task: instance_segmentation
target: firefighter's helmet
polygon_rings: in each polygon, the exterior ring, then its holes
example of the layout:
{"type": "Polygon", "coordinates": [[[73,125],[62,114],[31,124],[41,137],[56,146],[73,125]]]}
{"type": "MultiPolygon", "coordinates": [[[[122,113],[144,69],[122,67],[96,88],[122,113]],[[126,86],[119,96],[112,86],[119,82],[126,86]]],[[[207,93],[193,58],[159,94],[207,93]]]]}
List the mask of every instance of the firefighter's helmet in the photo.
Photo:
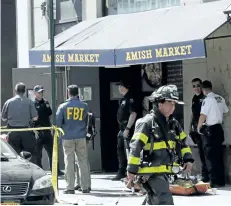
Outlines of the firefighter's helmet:
{"type": "Polygon", "coordinates": [[[184,104],[184,102],[179,100],[179,93],[176,85],[165,85],[160,87],[156,90],[149,96],[149,100],[154,103],[157,103],[163,100],[172,101],[173,101],[179,104],[184,104]]]}

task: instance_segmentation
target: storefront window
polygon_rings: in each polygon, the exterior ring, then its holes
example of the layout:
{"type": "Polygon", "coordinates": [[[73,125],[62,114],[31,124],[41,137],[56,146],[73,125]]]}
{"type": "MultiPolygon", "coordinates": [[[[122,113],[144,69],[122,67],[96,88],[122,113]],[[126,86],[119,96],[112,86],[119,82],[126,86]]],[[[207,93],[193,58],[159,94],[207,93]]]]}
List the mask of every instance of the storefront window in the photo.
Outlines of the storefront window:
{"type": "Polygon", "coordinates": [[[114,12],[110,12],[113,10],[114,11],[116,6],[117,10],[117,14],[131,13],[135,12],[139,12],[143,11],[156,9],[161,8],[165,8],[169,7],[176,6],[180,5],[180,0],[116,0],[108,0],[109,2],[109,15],[115,14],[114,12]],[[113,9],[111,8],[112,6],[113,8],[113,9]]]}

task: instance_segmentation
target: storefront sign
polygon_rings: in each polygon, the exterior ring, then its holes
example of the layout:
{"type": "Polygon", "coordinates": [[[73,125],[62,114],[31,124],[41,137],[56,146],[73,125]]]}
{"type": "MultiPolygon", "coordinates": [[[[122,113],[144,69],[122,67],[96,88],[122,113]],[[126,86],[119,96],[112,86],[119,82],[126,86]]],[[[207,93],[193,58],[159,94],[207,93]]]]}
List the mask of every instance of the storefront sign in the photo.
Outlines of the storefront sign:
{"type": "MultiPolygon", "coordinates": [[[[75,51],[71,50],[63,51],[56,50],[55,53],[55,65],[58,66],[110,66],[115,65],[114,58],[114,52],[113,50],[85,51],[87,50],[81,51],[75,51]]],[[[50,51],[43,51],[31,50],[29,54],[30,56],[30,65],[34,65],[41,66],[50,65],[51,59],[50,51]]]]}
{"type": "Polygon", "coordinates": [[[193,41],[167,44],[163,45],[148,46],[139,48],[118,49],[114,52],[116,52],[116,58],[117,56],[116,63],[118,65],[126,65],[151,63],[172,61],[196,58],[205,57],[205,50],[204,41],[202,40],[195,40],[193,41]]]}
{"type": "MultiPolygon", "coordinates": [[[[119,66],[123,65],[146,64],[151,63],[172,61],[188,59],[205,57],[205,49],[204,40],[196,40],[184,42],[174,43],[158,45],[141,47],[125,48],[119,48],[111,50],[64,50],[66,51],[56,50],[55,53],[55,65],[58,66],[119,66]]],[[[49,66],[51,61],[50,51],[46,51],[30,50],[30,65],[45,66],[45,65],[49,66]]]]}

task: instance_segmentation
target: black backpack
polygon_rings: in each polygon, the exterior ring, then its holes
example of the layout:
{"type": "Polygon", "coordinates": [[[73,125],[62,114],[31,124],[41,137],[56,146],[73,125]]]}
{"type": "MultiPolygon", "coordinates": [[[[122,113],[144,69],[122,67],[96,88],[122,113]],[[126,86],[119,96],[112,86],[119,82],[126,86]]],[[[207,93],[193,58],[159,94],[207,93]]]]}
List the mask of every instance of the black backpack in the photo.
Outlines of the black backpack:
{"type": "Polygon", "coordinates": [[[95,118],[94,114],[90,111],[88,112],[87,123],[87,132],[86,137],[87,141],[95,140],[94,139],[94,138],[97,134],[95,124],[95,118]]]}

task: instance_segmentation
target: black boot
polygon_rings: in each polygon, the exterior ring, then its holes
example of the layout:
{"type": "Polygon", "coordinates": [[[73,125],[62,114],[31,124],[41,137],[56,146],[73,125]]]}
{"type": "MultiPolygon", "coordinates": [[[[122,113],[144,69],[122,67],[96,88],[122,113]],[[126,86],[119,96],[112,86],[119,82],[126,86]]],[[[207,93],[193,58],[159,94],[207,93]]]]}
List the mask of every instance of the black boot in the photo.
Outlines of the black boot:
{"type": "Polygon", "coordinates": [[[64,171],[63,173],[60,169],[58,172],[58,176],[63,176],[64,175],[64,171]]]}

